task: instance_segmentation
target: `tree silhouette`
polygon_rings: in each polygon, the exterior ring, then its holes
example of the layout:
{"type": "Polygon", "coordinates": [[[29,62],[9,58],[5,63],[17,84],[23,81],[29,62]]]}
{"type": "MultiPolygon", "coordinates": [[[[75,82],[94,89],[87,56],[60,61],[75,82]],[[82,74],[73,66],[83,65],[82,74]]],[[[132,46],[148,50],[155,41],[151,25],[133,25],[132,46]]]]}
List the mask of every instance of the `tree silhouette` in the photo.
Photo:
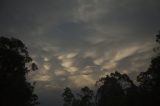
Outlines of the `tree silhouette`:
{"type": "MultiPolygon", "coordinates": [[[[113,73],[110,73],[112,74],[106,76],[106,77],[100,79],[97,83],[99,87],[97,91],[96,100],[97,106],[128,106],[126,105],[131,106],[129,105],[128,105],[133,97],[133,93],[132,95],[131,92],[136,91],[136,87],[126,74],[121,74],[117,72],[113,73]]],[[[135,106],[132,104],[131,104],[131,105],[135,106]]],[[[132,101],[134,101],[133,99],[132,101]]]]}
{"type": "Polygon", "coordinates": [[[20,40],[13,38],[0,37],[0,106],[34,106],[38,104],[37,99],[38,99],[37,95],[34,94],[34,85],[30,83],[26,80],[26,74],[31,71],[36,70],[37,68],[36,64],[33,63],[31,58],[28,53],[27,48],[20,40]]]}
{"type": "Polygon", "coordinates": [[[94,106],[94,95],[92,90],[87,87],[85,87],[81,88],[81,92],[77,94],[78,96],[79,97],[75,97],[70,88],[66,87],[68,88],[65,88],[63,93],[62,94],[62,95],[64,102],[63,106],[94,106]]]}
{"type": "MultiPolygon", "coordinates": [[[[138,75],[137,80],[140,84],[139,87],[141,91],[141,105],[156,105],[154,104],[159,103],[160,99],[160,46],[157,46],[159,47],[154,48],[154,50],[156,54],[156,56],[152,58],[151,63],[147,71],[146,72],[142,72],[138,75]]],[[[156,43],[157,41],[158,45],[160,45],[160,31],[158,35],[156,35],[156,43]]]]}
{"type": "Polygon", "coordinates": [[[66,89],[65,87],[63,94],[62,94],[64,101],[64,102],[63,106],[72,106],[73,104],[74,99],[75,99],[74,95],[71,90],[71,89],[67,87],[66,89]]]}
{"type": "Polygon", "coordinates": [[[89,88],[87,87],[83,87],[82,89],[81,87],[81,92],[82,93],[78,94],[80,98],[80,106],[94,106],[94,95],[93,91],[89,88]]]}

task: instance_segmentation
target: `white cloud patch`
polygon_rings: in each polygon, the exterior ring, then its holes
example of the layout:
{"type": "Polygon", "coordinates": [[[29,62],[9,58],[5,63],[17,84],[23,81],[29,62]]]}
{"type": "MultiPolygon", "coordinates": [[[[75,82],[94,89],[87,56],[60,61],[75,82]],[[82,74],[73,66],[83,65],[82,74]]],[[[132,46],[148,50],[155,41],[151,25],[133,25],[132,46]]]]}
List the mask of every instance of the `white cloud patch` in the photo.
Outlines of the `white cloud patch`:
{"type": "Polygon", "coordinates": [[[143,49],[138,45],[129,47],[119,50],[118,50],[116,55],[113,59],[113,61],[118,61],[122,59],[132,55],[138,50],[143,49]]]}
{"type": "Polygon", "coordinates": [[[49,58],[45,57],[44,56],[44,61],[47,62],[49,61],[49,58]]]}
{"type": "Polygon", "coordinates": [[[47,75],[35,75],[37,76],[33,76],[35,77],[31,80],[36,81],[51,81],[52,77],[51,79],[51,76],[47,75]]]}
{"type": "Polygon", "coordinates": [[[45,70],[50,70],[50,65],[48,64],[44,64],[43,66],[45,70]]]}
{"type": "Polygon", "coordinates": [[[74,61],[70,59],[68,60],[63,60],[61,65],[66,68],[68,68],[72,66],[73,62],[74,61]]]}
{"type": "Polygon", "coordinates": [[[66,72],[64,71],[59,70],[55,70],[55,72],[54,72],[56,76],[61,76],[66,75],[66,72]]]}
{"type": "Polygon", "coordinates": [[[77,87],[77,88],[85,86],[93,86],[95,83],[95,79],[91,78],[93,77],[89,75],[78,75],[70,77],[69,78],[70,80],[73,85],[73,87],[77,87]]]}

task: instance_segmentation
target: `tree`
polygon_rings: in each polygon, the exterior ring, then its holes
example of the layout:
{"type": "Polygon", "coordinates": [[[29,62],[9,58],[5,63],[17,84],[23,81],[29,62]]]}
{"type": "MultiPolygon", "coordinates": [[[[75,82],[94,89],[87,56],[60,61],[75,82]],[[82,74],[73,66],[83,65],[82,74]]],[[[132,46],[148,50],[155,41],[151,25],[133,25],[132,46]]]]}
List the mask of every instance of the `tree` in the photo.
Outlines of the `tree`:
{"type": "MultiPolygon", "coordinates": [[[[133,94],[132,96],[131,92],[136,91],[136,87],[126,74],[121,74],[117,72],[113,73],[110,73],[112,74],[106,76],[106,77],[100,79],[97,83],[99,87],[97,91],[96,98],[97,106],[131,106],[135,103],[131,104],[131,102],[130,104],[131,98],[133,98],[133,94]]],[[[134,101],[133,99],[132,101],[134,101]]]]}
{"type": "Polygon", "coordinates": [[[88,87],[84,87],[82,88],[81,89],[81,94],[78,94],[80,98],[80,106],[94,106],[94,95],[93,91],[89,88],[88,87]]]}
{"type": "Polygon", "coordinates": [[[0,106],[34,106],[40,103],[36,102],[38,98],[36,94],[34,94],[34,85],[30,83],[26,80],[26,76],[28,72],[32,71],[37,70],[37,68],[36,64],[32,62],[32,58],[30,57],[26,47],[20,40],[13,38],[0,37],[0,106]]]}
{"type": "Polygon", "coordinates": [[[65,88],[63,93],[62,94],[64,102],[63,106],[94,106],[94,95],[92,90],[91,90],[87,87],[85,87],[81,88],[81,91],[82,92],[78,93],[78,98],[77,96],[75,97],[70,88],[66,87],[68,88],[65,88]]]}
{"type": "Polygon", "coordinates": [[[63,94],[62,94],[64,102],[63,106],[72,106],[75,101],[74,102],[75,98],[74,95],[71,90],[71,89],[67,87],[66,89],[65,87],[63,94]]]}
{"type": "MultiPolygon", "coordinates": [[[[159,103],[160,99],[160,46],[158,46],[159,47],[154,48],[155,54],[156,52],[155,58],[154,56],[151,60],[151,63],[148,69],[146,70],[148,71],[142,72],[138,75],[137,80],[139,83],[140,84],[139,87],[141,91],[141,99],[142,97],[141,102],[142,100],[141,104],[144,105],[153,105],[157,103],[159,103]]],[[[156,35],[156,41],[158,45],[160,44],[160,31],[158,35],[156,35]]]]}

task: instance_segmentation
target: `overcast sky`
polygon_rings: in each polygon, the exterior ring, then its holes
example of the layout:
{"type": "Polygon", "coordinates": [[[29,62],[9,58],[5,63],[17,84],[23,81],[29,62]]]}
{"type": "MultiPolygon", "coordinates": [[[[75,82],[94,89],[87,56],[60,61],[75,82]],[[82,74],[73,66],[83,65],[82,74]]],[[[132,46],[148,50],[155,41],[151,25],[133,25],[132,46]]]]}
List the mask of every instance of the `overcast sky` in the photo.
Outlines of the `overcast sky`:
{"type": "Polygon", "coordinates": [[[31,74],[30,79],[37,82],[36,88],[36,92],[39,96],[40,106],[62,106],[61,100],[62,102],[61,94],[66,86],[77,89],[86,85],[93,88],[96,81],[101,77],[116,70],[120,72],[129,74],[132,79],[135,79],[136,75],[141,71],[145,71],[149,64],[152,53],[152,49],[155,44],[155,36],[160,28],[160,0],[0,0],[0,34],[4,36],[13,37],[20,39],[26,44],[32,57],[39,67],[38,71],[31,74]]]}

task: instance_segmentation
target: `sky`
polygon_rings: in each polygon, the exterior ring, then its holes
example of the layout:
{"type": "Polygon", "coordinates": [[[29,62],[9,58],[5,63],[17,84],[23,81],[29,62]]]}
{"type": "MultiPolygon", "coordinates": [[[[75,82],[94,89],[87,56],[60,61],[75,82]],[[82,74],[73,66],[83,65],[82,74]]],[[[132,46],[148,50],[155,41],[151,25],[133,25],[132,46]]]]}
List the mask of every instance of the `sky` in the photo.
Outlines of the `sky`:
{"type": "Polygon", "coordinates": [[[138,73],[146,70],[149,65],[151,57],[154,55],[152,51],[155,44],[155,36],[160,29],[160,0],[0,0],[0,36],[14,37],[23,41],[27,46],[31,56],[39,68],[39,70],[30,74],[29,79],[37,82],[35,89],[35,91],[39,97],[40,106],[62,106],[62,99],[61,95],[65,87],[70,87],[77,90],[84,86],[88,86],[94,89],[95,82],[100,78],[116,70],[122,73],[127,73],[134,81],[138,73]]]}

